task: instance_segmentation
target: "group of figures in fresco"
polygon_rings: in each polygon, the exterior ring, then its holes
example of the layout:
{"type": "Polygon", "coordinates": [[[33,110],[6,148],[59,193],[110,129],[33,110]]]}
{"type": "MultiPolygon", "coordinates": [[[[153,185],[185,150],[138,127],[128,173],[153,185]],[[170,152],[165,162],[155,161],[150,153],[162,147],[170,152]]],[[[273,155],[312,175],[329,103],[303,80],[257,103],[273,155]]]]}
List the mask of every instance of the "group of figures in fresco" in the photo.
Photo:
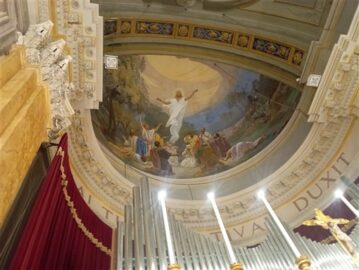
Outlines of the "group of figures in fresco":
{"type": "Polygon", "coordinates": [[[93,119],[95,130],[98,137],[111,151],[127,163],[141,170],[160,176],[180,178],[190,178],[203,176],[220,172],[233,167],[255,154],[273,139],[280,131],[289,119],[292,112],[288,107],[294,105],[298,98],[289,97],[292,89],[280,83],[276,82],[267,88],[273,89],[269,98],[263,93],[251,91],[257,89],[258,82],[254,82],[252,88],[245,93],[234,91],[218,105],[204,113],[188,117],[185,112],[194,96],[198,98],[205,93],[206,89],[196,89],[186,95],[181,89],[174,89],[168,93],[168,99],[155,98],[156,102],[150,101],[148,92],[139,75],[145,64],[140,57],[123,59],[118,71],[105,71],[106,80],[113,83],[105,88],[105,97],[104,102],[99,111],[94,112],[93,119]],[[282,107],[279,102],[284,102],[291,98],[293,103],[282,107]],[[202,120],[205,114],[206,121],[202,120]]]}
{"type": "Polygon", "coordinates": [[[197,175],[203,170],[215,165],[219,162],[224,164],[238,161],[247,151],[255,148],[264,138],[264,135],[253,142],[240,142],[232,146],[229,143],[226,139],[218,133],[210,134],[203,126],[198,134],[194,133],[189,133],[183,137],[183,141],[185,145],[183,151],[179,152],[176,143],[180,137],[179,133],[181,129],[187,103],[198,90],[196,88],[189,97],[183,97],[181,90],[177,90],[174,98],[167,101],[157,98],[163,105],[168,107],[169,118],[165,126],[170,132],[170,137],[168,141],[158,131],[162,123],[157,124],[154,128],[140,120],[141,130],[141,134],[137,135],[135,131],[131,129],[128,137],[123,137],[124,141],[124,145],[123,152],[126,152],[128,156],[132,157],[144,165],[149,165],[153,172],[160,175],[168,176],[175,175],[174,169],[177,175],[197,175]]]}

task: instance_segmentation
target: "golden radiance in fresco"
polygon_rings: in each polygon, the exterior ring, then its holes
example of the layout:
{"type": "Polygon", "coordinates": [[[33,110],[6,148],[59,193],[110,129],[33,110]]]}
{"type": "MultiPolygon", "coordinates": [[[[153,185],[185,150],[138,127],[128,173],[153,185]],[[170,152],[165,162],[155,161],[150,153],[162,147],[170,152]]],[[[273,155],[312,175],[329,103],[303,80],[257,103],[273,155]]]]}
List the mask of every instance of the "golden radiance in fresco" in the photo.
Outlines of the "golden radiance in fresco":
{"type": "Polygon", "coordinates": [[[92,116],[95,132],[99,140],[117,156],[127,164],[150,174],[175,178],[192,178],[215,174],[234,167],[258,153],[278,135],[290,118],[300,98],[300,92],[281,83],[252,71],[215,62],[172,56],[148,55],[137,55],[119,57],[119,68],[115,70],[104,70],[104,98],[99,110],[93,111],[92,116]]]}

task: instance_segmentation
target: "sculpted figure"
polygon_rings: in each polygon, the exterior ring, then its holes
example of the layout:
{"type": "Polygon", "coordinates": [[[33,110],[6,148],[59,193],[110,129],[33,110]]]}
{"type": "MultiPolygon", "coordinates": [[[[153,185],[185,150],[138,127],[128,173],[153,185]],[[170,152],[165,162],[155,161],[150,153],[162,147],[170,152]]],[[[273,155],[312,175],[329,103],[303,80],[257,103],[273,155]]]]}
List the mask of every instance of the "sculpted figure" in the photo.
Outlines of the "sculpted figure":
{"type": "Polygon", "coordinates": [[[354,248],[356,246],[355,245],[351,238],[345,233],[340,229],[338,225],[342,224],[346,224],[349,223],[349,220],[341,218],[336,219],[326,215],[320,210],[319,209],[315,209],[315,218],[313,219],[304,221],[303,224],[307,226],[320,226],[325,229],[330,231],[330,232],[333,236],[338,242],[351,256],[356,257],[357,257],[357,254],[354,248]]]}

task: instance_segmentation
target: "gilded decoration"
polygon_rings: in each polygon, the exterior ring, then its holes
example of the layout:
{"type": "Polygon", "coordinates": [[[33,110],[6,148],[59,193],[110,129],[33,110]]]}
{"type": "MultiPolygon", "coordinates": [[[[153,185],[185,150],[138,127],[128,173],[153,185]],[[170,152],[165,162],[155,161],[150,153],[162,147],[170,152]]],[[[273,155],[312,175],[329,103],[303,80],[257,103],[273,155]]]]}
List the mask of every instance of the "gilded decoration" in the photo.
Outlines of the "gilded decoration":
{"type": "Polygon", "coordinates": [[[231,46],[239,50],[244,49],[248,50],[254,53],[264,54],[270,57],[286,62],[291,65],[299,67],[304,57],[304,50],[292,46],[278,41],[274,41],[264,37],[260,37],[254,34],[239,32],[228,29],[222,29],[206,26],[189,24],[178,22],[168,22],[154,21],[145,19],[141,20],[131,19],[123,18],[125,19],[118,19],[116,24],[113,19],[105,20],[104,27],[105,36],[114,34],[122,38],[131,37],[138,35],[142,37],[148,37],[159,36],[177,39],[187,39],[198,42],[207,42],[220,45],[231,46]]]}
{"type": "MultiPolygon", "coordinates": [[[[350,233],[357,224],[357,221],[354,219],[352,219],[346,224],[340,227],[343,232],[347,234],[351,234],[350,233]]],[[[326,238],[320,241],[320,243],[325,244],[329,244],[335,241],[337,241],[336,240],[333,235],[331,235],[326,238]]]]}
{"type": "Polygon", "coordinates": [[[255,50],[266,53],[266,54],[270,54],[283,59],[288,60],[291,48],[287,46],[274,42],[259,38],[255,38],[253,44],[252,48],[255,50]]]}
{"type": "Polygon", "coordinates": [[[233,39],[233,32],[224,31],[207,28],[201,27],[194,27],[193,36],[193,38],[208,40],[224,43],[231,44],[233,39]]]}
{"type": "Polygon", "coordinates": [[[346,252],[356,261],[359,257],[359,252],[358,254],[354,246],[356,246],[352,239],[337,225],[344,225],[349,224],[349,220],[342,218],[333,218],[329,216],[324,214],[319,208],[314,209],[315,214],[314,219],[306,220],[302,223],[306,226],[319,226],[326,230],[329,230],[330,233],[343,249],[346,252]]]}
{"type": "Polygon", "coordinates": [[[304,51],[300,50],[295,50],[292,60],[292,63],[299,66],[300,65],[301,65],[303,59],[304,53],[304,51]]]}
{"type": "Polygon", "coordinates": [[[172,23],[149,22],[142,21],[137,21],[136,24],[136,30],[135,28],[136,33],[144,34],[148,34],[167,35],[172,35],[174,26],[172,23]]]}
{"type": "Polygon", "coordinates": [[[249,46],[250,36],[248,35],[239,34],[237,42],[237,46],[238,46],[242,48],[248,48],[249,46]]]}
{"type": "Polygon", "coordinates": [[[180,24],[178,27],[177,36],[184,37],[189,37],[189,25],[184,25],[180,24]]]}
{"type": "Polygon", "coordinates": [[[121,23],[120,30],[121,34],[126,34],[130,33],[131,29],[131,21],[122,21],[121,23]]]}

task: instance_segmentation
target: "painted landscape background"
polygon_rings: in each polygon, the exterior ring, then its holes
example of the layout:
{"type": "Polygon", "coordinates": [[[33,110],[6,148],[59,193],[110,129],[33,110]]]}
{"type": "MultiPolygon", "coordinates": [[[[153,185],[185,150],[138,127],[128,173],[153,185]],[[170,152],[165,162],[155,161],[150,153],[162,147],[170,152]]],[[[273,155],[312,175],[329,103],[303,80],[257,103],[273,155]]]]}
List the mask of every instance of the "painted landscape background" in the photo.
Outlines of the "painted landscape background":
{"type": "Polygon", "coordinates": [[[279,82],[255,72],[220,63],[173,56],[147,55],[119,57],[119,68],[115,70],[104,70],[104,97],[99,109],[92,112],[92,120],[97,138],[117,156],[125,162],[141,170],[156,175],[175,178],[192,178],[215,174],[234,167],[258,153],[278,135],[290,118],[300,98],[300,92],[279,82]],[[173,98],[178,90],[185,97],[189,97],[178,140],[172,144],[168,142],[171,136],[170,127],[165,125],[169,118],[168,106],[157,100],[167,101],[173,98]],[[195,89],[199,90],[191,96],[195,89]]]}

